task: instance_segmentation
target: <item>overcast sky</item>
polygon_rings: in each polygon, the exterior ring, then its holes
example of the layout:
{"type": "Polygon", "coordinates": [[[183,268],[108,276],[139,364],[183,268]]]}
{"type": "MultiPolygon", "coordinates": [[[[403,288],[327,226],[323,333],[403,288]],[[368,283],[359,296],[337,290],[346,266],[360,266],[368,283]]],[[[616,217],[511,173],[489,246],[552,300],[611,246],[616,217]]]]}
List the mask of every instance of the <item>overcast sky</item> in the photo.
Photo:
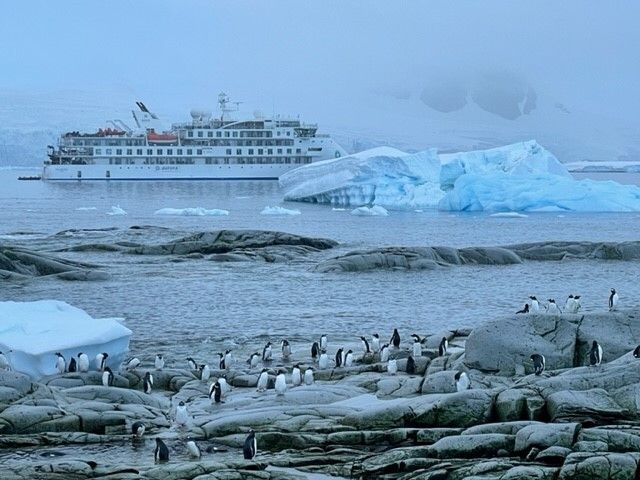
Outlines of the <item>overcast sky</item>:
{"type": "Polygon", "coordinates": [[[147,98],[169,110],[179,105],[181,110],[197,105],[214,107],[217,92],[224,90],[255,108],[318,111],[343,103],[347,113],[357,118],[359,106],[372,94],[383,92],[398,94],[419,91],[424,80],[437,75],[471,77],[487,69],[502,69],[515,73],[535,85],[538,92],[611,115],[636,118],[640,107],[639,86],[640,2],[634,1],[437,1],[238,1],[223,2],[199,0],[73,1],[21,0],[4,7],[0,20],[0,90],[47,91],[65,89],[130,91],[137,98],[147,98]]]}

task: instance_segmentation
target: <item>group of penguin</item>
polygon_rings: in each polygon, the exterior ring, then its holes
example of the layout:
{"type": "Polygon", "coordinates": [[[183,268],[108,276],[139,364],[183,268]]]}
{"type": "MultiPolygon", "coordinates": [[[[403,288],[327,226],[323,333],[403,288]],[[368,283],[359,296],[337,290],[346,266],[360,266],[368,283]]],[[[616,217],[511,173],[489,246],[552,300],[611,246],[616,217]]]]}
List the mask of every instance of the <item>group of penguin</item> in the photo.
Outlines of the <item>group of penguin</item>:
{"type": "MultiPolygon", "coordinates": [[[[243,444],[243,457],[247,460],[253,460],[257,453],[257,441],[254,430],[250,429],[248,434],[243,444]]],[[[159,438],[155,439],[156,445],[154,451],[154,458],[155,462],[165,462],[169,461],[169,450],[165,442],[159,438]]],[[[195,441],[189,440],[186,445],[189,456],[195,459],[201,458],[201,451],[195,441]]],[[[144,425],[140,422],[135,422],[132,427],[132,434],[139,439],[144,433],[144,425]]],[[[218,450],[214,447],[207,451],[213,451],[218,450]]]]}
{"type": "MultiPolygon", "coordinates": [[[[599,366],[602,361],[603,350],[600,344],[595,339],[588,353],[589,362],[589,366],[599,366]]],[[[533,362],[534,368],[534,375],[539,376],[544,372],[546,365],[546,360],[543,354],[534,353],[530,356],[530,360],[533,362]]],[[[634,350],[633,354],[635,358],[640,358],[640,345],[634,350]]]]}
{"type": "MultiPolygon", "coordinates": [[[[559,315],[563,313],[577,314],[581,308],[581,295],[570,294],[567,299],[563,310],[558,306],[554,299],[548,299],[547,305],[543,307],[540,303],[536,296],[529,296],[529,302],[525,304],[523,308],[515,313],[517,314],[538,313],[546,313],[552,315],[559,315]]],[[[619,296],[615,288],[611,288],[608,300],[608,305],[609,311],[616,311],[619,300],[619,296]]]]}

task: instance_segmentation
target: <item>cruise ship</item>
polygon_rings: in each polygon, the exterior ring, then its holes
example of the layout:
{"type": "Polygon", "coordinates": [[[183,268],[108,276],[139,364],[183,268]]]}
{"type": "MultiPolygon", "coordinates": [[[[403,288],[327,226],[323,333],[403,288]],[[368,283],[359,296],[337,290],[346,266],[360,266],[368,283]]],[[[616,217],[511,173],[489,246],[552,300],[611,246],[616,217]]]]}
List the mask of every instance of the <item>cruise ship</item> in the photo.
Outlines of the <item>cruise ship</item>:
{"type": "Polygon", "coordinates": [[[344,156],[348,153],[328,135],[317,134],[317,124],[306,124],[297,119],[275,116],[266,119],[259,113],[254,113],[254,118],[235,120],[230,115],[238,110],[239,102],[231,102],[226,94],[222,93],[217,97],[221,116],[215,117],[205,110],[191,110],[191,122],[173,124],[169,130],[160,129],[158,117],[141,102],[136,102],[138,109],[132,111],[135,129],[120,120],[110,120],[110,127],[99,129],[93,133],[68,132],[62,135],[57,146],[48,146],[48,160],[44,162],[43,180],[187,180],[276,179],[286,171],[316,161],[344,156]]]}

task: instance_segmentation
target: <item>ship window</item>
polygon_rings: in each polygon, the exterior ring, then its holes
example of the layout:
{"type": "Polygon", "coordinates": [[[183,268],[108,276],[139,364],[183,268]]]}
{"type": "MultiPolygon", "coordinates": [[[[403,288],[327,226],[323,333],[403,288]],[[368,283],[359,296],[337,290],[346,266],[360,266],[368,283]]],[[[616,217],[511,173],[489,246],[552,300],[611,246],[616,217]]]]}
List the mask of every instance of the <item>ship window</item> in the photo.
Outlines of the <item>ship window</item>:
{"type": "Polygon", "coordinates": [[[197,149],[197,155],[202,155],[202,149],[197,149]]]}
{"type": "Polygon", "coordinates": [[[322,147],[311,147],[307,150],[310,151],[321,151],[322,149],[322,147]]]}
{"type": "Polygon", "coordinates": [[[258,149],[258,153],[259,155],[263,155],[264,150],[262,149],[258,149]]]}
{"type": "Polygon", "coordinates": [[[213,133],[212,131],[208,131],[207,134],[207,135],[209,138],[213,137],[213,133]]]}
{"type": "Polygon", "coordinates": [[[238,133],[237,131],[233,131],[232,134],[233,137],[238,137],[238,133]]]}
{"type": "Polygon", "coordinates": [[[283,149],[282,148],[279,148],[278,147],[277,152],[279,155],[283,153],[283,149]]]}
{"type": "Polygon", "coordinates": [[[222,137],[222,132],[218,131],[216,133],[216,137],[218,137],[218,138],[222,137]]]}
{"type": "Polygon", "coordinates": [[[291,148],[287,148],[286,151],[287,154],[291,154],[292,153],[292,149],[291,148]]]}
{"type": "Polygon", "coordinates": [[[147,155],[153,155],[153,150],[151,149],[147,149],[147,155]]]}
{"type": "Polygon", "coordinates": [[[177,149],[177,153],[178,155],[182,155],[183,153],[183,149],[177,149]]]}
{"type": "Polygon", "coordinates": [[[301,149],[299,148],[297,148],[296,151],[297,154],[300,154],[301,153],[301,149]]]}
{"type": "Polygon", "coordinates": [[[241,149],[236,149],[236,155],[241,155],[242,151],[241,149]]]}
{"type": "Polygon", "coordinates": [[[226,149],[226,155],[231,155],[232,153],[232,149],[226,149]]]}
{"type": "Polygon", "coordinates": [[[132,149],[127,149],[126,152],[127,155],[132,155],[132,149]]]}
{"type": "Polygon", "coordinates": [[[198,132],[198,137],[203,137],[203,133],[200,129],[198,132]]]}
{"type": "Polygon", "coordinates": [[[173,149],[167,149],[167,155],[172,155],[173,153],[173,149]]]}
{"type": "Polygon", "coordinates": [[[267,149],[267,153],[270,155],[274,154],[273,153],[273,149],[267,149]]]}
{"type": "Polygon", "coordinates": [[[193,150],[191,149],[187,149],[187,155],[191,155],[193,154],[193,150]]]}
{"type": "Polygon", "coordinates": [[[141,149],[137,149],[136,152],[137,155],[141,155],[143,154],[143,150],[141,149]]]}
{"type": "Polygon", "coordinates": [[[292,132],[288,131],[286,132],[287,136],[290,136],[291,133],[292,132]]]}
{"type": "Polygon", "coordinates": [[[116,155],[122,155],[122,149],[116,149],[116,155]]]}
{"type": "Polygon", "coordinates": [[[97,148],[94,153],[97,155],[101,155],[101,149],[97,148]]]}
{"type": "Polygon", "coordinates": [[[162,155],[163,153],[163,149],[157,149],[157,153],[158,155],[162,155]]]}
{"type": "Polygon", "coordinates": [[[115,160],[115,164],[119,165],[122,162],[120,158],[116,158],[115,160]]]}
{"type": "Polygon", "coordinates": [[[189,130],[191,131],[188,131],[188,137],[193,137],[193,131],[189,130]]]}
{"type": "Polygon", "coordinates": [[[248,153],[249,155],[253,155],[254,153],[254,149],[248,149],[248,153]]]}

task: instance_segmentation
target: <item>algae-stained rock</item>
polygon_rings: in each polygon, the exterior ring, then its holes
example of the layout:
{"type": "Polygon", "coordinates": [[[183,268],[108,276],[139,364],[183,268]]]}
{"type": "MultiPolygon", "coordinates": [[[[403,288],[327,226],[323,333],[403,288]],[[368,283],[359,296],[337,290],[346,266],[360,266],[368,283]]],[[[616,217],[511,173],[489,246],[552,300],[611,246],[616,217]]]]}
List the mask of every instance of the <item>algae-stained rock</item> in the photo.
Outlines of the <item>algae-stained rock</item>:
{"type": "Polygon", "coordinates": [[[574,452],[567,457],[564,464],[561,468],[559,473],[558,480],[635,480],[637,477],[637,457],[631,454],[619,453],[612,453],[574,452]]]}
{"type": "Polygon", "coordinates": [[[595,420],[601,423],[606,423],[611,420],[621,419],[627,416],[628,412],[617,404],[609,394],[604,389],[590,389],[592,390],[580,391],[565,390],[553,393],[547,397],[547,407],[549,415],[553,421],[568,421],[595,420]]]}
{"type": "Polygon", "coordinates": [[[534,448],[547,448],[553,446],[559,446],[569,448],[572,446],[580,429],[580,424],[576,423],[552,424],[545,424],[539,423],[533,425],[525,426],[516,433],[515,448],[515,452],[526,452],[534,448]]]}
{"type": "Polygon", "coordinates": [[[501,476],[500,475],[499,480],[555,480],[558,470],[557,468],[534,465],[519,465],[511,468],[501,476]]]}
{"type": "Polygon", "coordinates": [[[531,372],[533,368],[529,358],[532,353],[539,353],[545,355],[547,370],[573,367],[577,331],[578,325],[563,316],[541,315],[521,315],[488,321],[474,329],[466,341],[465,364],[470,368],[507,375],[515,374],[517,365],[528,365],[531,372]]]}
{"type": "Polygon", "coordinates": [[[439,440],[432,445],[429,450],[430,455],[440,458],[463,458],[492,457],[497,455],[499,450],[505,450],[508,452],[513,452],[515,436],[496,433],[489,433],[485,434],[464,435],[456,436],[448,436],[439,440]]]}

